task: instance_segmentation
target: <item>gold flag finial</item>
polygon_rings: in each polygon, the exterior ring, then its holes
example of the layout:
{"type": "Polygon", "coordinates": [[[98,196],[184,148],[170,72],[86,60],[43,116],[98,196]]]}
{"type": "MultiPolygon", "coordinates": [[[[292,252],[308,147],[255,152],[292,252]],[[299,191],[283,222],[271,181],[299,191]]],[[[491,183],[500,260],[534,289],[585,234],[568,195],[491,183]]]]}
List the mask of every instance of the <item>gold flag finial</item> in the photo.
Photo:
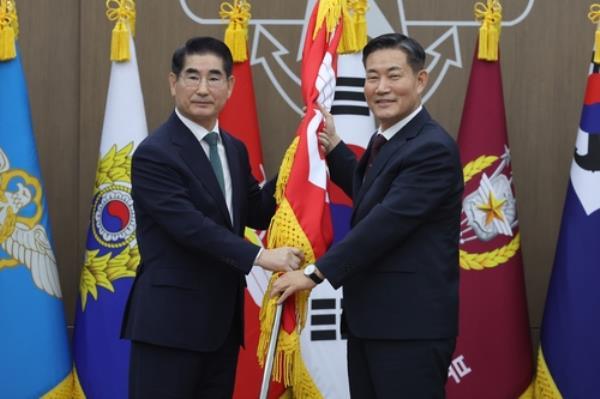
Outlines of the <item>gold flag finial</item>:
{"type": "Polygon", "coordinates": [[[487,0],[486,5],[482,2],[477,2],[474,7],[475,17],[477,21],[481,22],[481,26],[479,30],[479,38],[478,59],[489,61],[497,61],[498,57],[499,41],[502,17],[502,7],[498,0],[487,0]]]}
{"type": "Polygon", "coordinates": [[[600,4],[595,3],[590,6],[590,10],[588,13],[588,17],[590,21],[596,25],[595,37],[594,46],[594,53],[593,62],[600,65],[600,4]]]}
{"type": "Polygon", "coordinates": [[[18,35],[18,21],[15,2],[12,0],[0,0],[0,61],[7,61],[16,57],[16,46],[15,42],[18,35]]]}
{"type": "Polygon", "coordinates": [[[135,21],[136,17],[135,4],[135,0],[107,0],[106,5],[107,9],[106,13],[107,17],[110,21],[117,21],[112,33],[111,46],[111,61],[128,61],[130,58],[130,51],[129,47],[130,33],[133,38],[135,31],[135,21]]]}
{"type": "Polygon", "coordinates": [[[233,4],[226,2],[221,3],[219,13],[222,19],[228,19],[229,23],[226,29],[224,41],[231,51],[234,62],[243,62],[247,60],[247,48],[248,26],[251,15],[251,5],[245,0],[234,0],[233,4]]]}

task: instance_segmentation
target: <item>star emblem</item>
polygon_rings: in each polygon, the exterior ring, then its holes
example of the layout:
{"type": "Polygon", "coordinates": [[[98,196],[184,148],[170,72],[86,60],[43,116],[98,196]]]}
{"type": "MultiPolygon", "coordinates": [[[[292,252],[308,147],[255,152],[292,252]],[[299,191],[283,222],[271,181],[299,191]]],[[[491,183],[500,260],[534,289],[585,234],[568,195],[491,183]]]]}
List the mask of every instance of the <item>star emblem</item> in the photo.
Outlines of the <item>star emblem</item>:
{"type": "Polygon", "coordinates": [[[486,213],[486,225],[488,225],[494,221],[495,218],[501,221],[505,221],[504,215],[502,209],[507,200],[504,199],[500,200],[495,197],[493,191],[489,191],[487,202],[482,204],[477,205],[477,208],[481,210],[486,213]]]}

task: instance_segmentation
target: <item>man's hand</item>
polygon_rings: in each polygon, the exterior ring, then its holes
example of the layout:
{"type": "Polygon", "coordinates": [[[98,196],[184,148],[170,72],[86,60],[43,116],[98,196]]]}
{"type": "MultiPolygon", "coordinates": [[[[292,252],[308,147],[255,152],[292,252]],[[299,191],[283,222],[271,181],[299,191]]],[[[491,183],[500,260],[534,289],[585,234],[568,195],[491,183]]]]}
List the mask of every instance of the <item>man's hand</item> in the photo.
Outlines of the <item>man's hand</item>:
{"type": "Polygon", "coordinates": [[[322,150],[325,154],[329,154],[337,145],[341,140],[336,131],[333,117],[325,108],[322,104],[316,103],[317,106],[322,114],[324,119],[323,121],[324,131],[318,132],[318,139],[320,146],[322,150]]]}
{"type": "Polygon", "coordinates": [[[255,263],[267,270],[274,272],[284,272],[298,269],[304,258],[302,250],[292,247],[279,247],[281,248],[269,249],[263,249],[255,263]]]}
{"type": "Polygon", "coordinates": [[[277,302],[278,304],[282,303],[291,295],[298,291],[303,290],[311,289],[315,287],[316,283],[304,274],[302,270],[296,270],[298,271],[289,272],[282,275],[273,283],[270,295],[272,297],[280,296],[277,302]]]}

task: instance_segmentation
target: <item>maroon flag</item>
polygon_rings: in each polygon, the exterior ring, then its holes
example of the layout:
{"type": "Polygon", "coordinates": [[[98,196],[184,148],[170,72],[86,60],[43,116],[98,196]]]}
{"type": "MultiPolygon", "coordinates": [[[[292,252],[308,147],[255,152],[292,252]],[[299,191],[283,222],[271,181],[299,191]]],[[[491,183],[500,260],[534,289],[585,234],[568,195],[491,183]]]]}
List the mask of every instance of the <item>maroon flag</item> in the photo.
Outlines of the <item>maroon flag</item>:
{"type": "Polygon", "coordinates": [[[532,355],[520,244],[520,237],[507,134],[500,65],[499,61],[483,61],[474,56],[458,137],[465,182],[460,243],[460,318],[458,343],[449,371],[447,389],[448,399],[494,399],[519,398],[527,390],[532,378],[532,355]]]}

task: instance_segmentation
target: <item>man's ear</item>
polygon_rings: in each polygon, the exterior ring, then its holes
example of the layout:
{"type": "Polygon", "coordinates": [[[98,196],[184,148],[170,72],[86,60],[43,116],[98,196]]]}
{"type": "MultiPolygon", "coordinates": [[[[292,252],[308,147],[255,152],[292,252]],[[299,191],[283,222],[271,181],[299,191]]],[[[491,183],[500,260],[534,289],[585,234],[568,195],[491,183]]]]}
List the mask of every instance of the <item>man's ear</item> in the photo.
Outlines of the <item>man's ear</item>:
{"type": "Polygon", "coordinates": [[[177,80],[177,76],[172,72],[170,72],[168,76],[169,85],[170,89],[171,96],[175,97],[175,87],[177,80]]]}
{"type": "Polygon", "coordinates": [[[236,76],[232,75],[227,78],[228,90],[228,100],[231,96],[235,85],[235,77],[236,76]]]}
{"type": "Polygon", "coordinates": [[[421,69],[417,74],[417,89],[419,94],[423,94],[422,93],[425,89],[427,87],[429,75],[426,69],[421,69]]]}

